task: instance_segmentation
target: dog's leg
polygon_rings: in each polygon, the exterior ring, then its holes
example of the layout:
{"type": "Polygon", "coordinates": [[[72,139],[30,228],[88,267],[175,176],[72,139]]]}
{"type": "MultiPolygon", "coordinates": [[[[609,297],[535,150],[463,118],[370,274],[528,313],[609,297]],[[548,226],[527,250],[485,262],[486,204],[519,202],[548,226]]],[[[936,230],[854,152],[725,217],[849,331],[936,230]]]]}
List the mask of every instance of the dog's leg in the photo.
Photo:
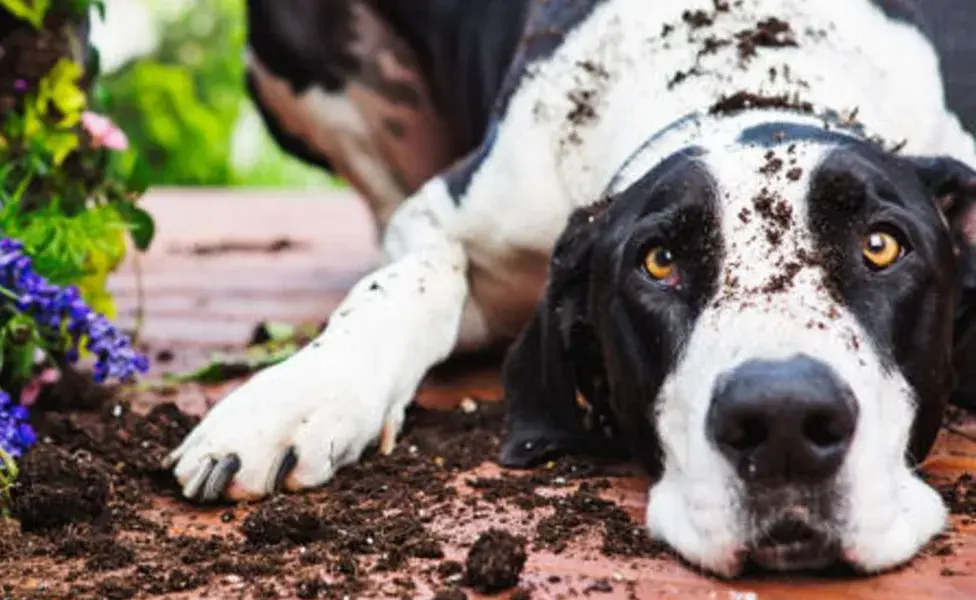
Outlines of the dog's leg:
{"type": "Polygon", "coordinates": [[[431,96],[431,85],[423,72],[415,51],[374,4],[361,0],[248,0],[247,89],[268,129],[281,148],[304,161],[324,168],[348,181],[369,205],[381,232],[399,205],[463,154],[431,96]]]}
{"type": "Polygon", "coordinates": [[[262,372],[224,399],[168,458],[187,498],[213,501],[224,495],[233,500],[263,496],[282,486],[295,490],[324,484],[339,467],[357,461],[369,444],[398,433],[406,411],[425,372],[452,353],[462,336],[468,345],[478,345],[478,329],[460,332],[463,313],[469,324],[477,325],[477,310],[468,302],[467,260],[463,247],[448,233],[457,209],[441,179],[434,179],[409,200],[392,219],[384,247],[390,263],[359,282],[336,310],[323,334],[291,359],[262,372]]]}

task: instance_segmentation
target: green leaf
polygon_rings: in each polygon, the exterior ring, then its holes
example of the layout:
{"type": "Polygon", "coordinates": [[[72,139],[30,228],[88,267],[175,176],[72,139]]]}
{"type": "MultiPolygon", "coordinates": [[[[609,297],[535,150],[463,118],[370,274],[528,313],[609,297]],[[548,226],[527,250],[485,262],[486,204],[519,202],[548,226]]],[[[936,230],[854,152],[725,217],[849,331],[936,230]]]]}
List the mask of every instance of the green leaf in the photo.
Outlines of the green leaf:
{"type": "Polygon", "coordinates": [[[87,99],[83,90],[79,87],[78,83],[83,74],[83,67],[78,63],[67,58],[61,58],[46,77],[42,79],[39,85],[42,91],[50,94],[50,99],[63,116],[59,125],[63,127],[72,127],[80,121],[81,115],[87,104],[87,99]]]}
{"type": "Polygon", "coordinates": [[[15,16],[30,23],[37,29],[41,29],[50,5],[50,0],[0,0],[0,6],[15,16]]]}
{"type": "Polygon", "coordinates": [[[127,186],[130,192],[134,194],[140,195],[144,194],[150,185],[153,177],[152,171],[148,164],[140,156],[136,154],[133,161],[127,182],[127,186]]]}
{"type": "Polygon", "coordinates": [[[120,202],[114,205],[128,226],[134,243],[140,251],[146,251],[150,246],[155,234],[155,225],[154,220],[150,214],[132,202],[120,202]]]}
{"type": "Polygon", "coordinates": [[[214,355],[210,363],[196,370],[184,374],[167,376],[166,381],[174,382],[220,383],[242,377],[280,363],[294,355],[299,350],[295,344],[286,344],[283,348],[271,350],[267,348],[257,347],[248,350],[244,356],[238,356],[214,355]]]}
{"type": "Polygon", "coordinates": [[[270,341],[282,342],[294,339],[296,332],[296,327],[290,323],[280,322],[263,322],[262,326],[270,341]]]}
{"type": "Polygon", "coordinates": [[[78,148],[80,144],[79,136],[72,132],[58,132],[56,133],[51,133],[47,136],[46,145],[52,156],[52,161],[55,166],[60,166],[71,152],[78,148]]]}
{"type": "Polygon", "coordinates": [[[92,77],[97,77],[101,72],[101,53],[96,47],[92,46],[89,48],[88,71],[92,77]]]}
{"type": "Polygon", "coordinates": [[[0,517],[8,517],[10,501],[10,492],[18,476],[18,468],[12,457],[0,447],[0,517]]]}

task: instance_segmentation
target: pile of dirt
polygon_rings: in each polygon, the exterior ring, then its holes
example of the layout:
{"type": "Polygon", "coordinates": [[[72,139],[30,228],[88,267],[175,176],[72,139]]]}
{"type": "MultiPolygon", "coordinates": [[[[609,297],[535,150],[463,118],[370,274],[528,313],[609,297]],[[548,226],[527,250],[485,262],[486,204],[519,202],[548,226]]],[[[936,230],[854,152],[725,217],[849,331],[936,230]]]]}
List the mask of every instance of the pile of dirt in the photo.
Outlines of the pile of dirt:
{"type": "Polygon", "coordinates": [[[976,518],[976,481],[970,473],[964,473],[954,480],[948,483],[938,486],[939,491],[950,510],[953,514],[962,515],[971,518],[976,518]]]}
{"type": "Polygon", "coordinates": [[[518,584],[520,575],[527,559],[525,539],[503,530],[491,529],[479,537],[471,548],[466,560],[466,582],[473,588],[484,593],[494,593],[514,587],[518,584]]]}

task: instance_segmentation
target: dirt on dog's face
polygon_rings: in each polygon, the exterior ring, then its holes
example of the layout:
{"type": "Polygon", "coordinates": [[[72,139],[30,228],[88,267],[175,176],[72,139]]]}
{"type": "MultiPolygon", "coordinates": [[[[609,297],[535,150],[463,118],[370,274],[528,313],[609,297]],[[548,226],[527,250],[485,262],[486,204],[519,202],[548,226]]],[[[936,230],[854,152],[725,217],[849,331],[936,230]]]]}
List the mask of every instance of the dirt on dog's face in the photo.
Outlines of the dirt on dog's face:
{"type": "Polygon", "coordinates": [[[974,265],[966,224],[976,175],[956,161],[901,159],[848,136],[786,126],[773,142],[756,130],[743,132],[736,144],[713,148],[687,148],[670,156],[610,200],[577,213],[555,249],[547,297],[511,353],[504,373],[511,418],[502,461],[524,466],[555,450],[635,454],[658,479],[649,493],[648,526],[689,561],[721,575],[734,576],[750,564],[777,570],[817,568],[842,561],[864,571],[878,571],[909,560],[947,521],[942,500],[911,469],[931,449],[947,400],[957,387],[953,361],[969,319],[963,301],[974,265]]]}

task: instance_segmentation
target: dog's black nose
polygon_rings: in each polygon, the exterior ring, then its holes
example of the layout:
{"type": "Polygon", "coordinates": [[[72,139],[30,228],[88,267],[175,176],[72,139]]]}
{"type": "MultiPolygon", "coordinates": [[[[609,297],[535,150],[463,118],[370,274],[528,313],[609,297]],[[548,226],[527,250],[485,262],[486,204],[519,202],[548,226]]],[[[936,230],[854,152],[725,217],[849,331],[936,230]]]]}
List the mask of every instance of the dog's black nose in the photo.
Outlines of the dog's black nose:
{"type": "Polygon", "coordinates": [[[804,356],[784,361],[754,361],[746,363],[720,378],[716,385],[707,421],[708,433],[723,454],[728,458],[744,480],[749,482],[798,481],[814,482],[828,478],[837,472],[850,446],[857,423],[858,412],[852,393],[826,364],[804,356]]]}

